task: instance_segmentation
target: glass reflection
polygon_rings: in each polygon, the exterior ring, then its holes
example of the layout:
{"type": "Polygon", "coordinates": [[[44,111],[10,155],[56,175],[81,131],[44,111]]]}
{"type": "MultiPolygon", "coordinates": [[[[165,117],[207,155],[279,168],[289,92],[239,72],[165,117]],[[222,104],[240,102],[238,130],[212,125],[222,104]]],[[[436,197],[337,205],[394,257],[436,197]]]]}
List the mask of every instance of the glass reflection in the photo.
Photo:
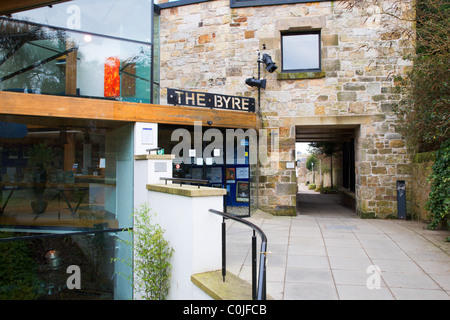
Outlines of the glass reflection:
{"type": "Polygon", "coordinates": [[[125,243],[120,239],[128,237],[128,232],[101,232],[89,234],[77,234],[46,237],[33,236],[29,238],[24,238],[30,234],[21,232],[20,237],[25,240],[4,241],[20,234],[8,232],[0,232],[0,249],[2,253],[0,257],[0,300],[101,300],[128,299],[132,297],[131,285],[127,277],[131,276],[131,267],[130,260],[121,261],[114,259],[117,255],[117,247],[121,247],[125,243]]]}
{"type": "Polygon", "coordinates": [[[151,96],[151,44],[132,42],[106,37],[70,31],[27,22],[14,20],[0,17],[0,90],[30,93],[79,96],[112,99],[145,103],[149,103],[151,96]]]}
{"type": "Polygon", "coordinates": [[[132,125],[110,127],[99,127],[92,121],[66,123],[48,119],[46,124],[36,124],[41,120],[37,118],[27,123],[20,123],[21,118],[17,117],[15,122],[0,122],[0,149],[1,153],[0,172],[0,226],[26,227],[31,226],[48,226],[82,228],[92,228],[96,225],[103,224],[110,228],[127,227],[133,225],[129,217],[132,210],[132,172],[133,168],[132,125]]]}
{"type": "Polygon", "coordinates": [[[12,19],[23,20],[40,24],[48,25],[64,29],[76,30],[86,33],[91,33],[149,43],[151,42],[152,17],[152,0],[73,0],[12,14],[12,19]]]}

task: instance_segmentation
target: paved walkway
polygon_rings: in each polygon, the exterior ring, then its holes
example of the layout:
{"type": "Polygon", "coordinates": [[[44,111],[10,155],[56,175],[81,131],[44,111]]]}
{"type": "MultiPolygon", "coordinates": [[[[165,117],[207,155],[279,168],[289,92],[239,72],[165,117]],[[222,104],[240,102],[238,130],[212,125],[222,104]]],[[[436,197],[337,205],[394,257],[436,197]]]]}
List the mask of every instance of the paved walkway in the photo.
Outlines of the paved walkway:
{"type": "MultiPolygon", "coordinates": [[[[267,235],[269,253],[267,267],[267,293],[277,300],[296,300],[375,299],[392,300],[421,299],[434,300],[441,299],[450,300],[450,243],[443,241],[450,233],[446,231],[427,231],[423,222],[397,220],[361,219],[353,212],[337,203],[336,195],[321,195],[312,191],[302,190],[299,196],[300,214],[295,217],[278,217],[262,212],[258,212],[248,219],[260,227],[267,235]]],[[[251,281],[251,254],[250,245],[251,231],[246,225],[227,220],[227,269],[244,279],[251,281]]]]}

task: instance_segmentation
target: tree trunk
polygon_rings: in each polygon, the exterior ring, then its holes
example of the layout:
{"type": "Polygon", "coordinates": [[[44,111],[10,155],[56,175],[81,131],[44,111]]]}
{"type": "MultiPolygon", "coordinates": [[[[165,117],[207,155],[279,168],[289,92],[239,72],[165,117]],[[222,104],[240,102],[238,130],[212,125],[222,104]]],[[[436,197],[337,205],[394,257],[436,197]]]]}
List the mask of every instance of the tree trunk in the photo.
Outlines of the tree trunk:
{"type": "Polygon", "coordinates": [[[333,157],[331,154],[330,159],[330,165],[331,171],[330,169],[331,173],[330,171],[331,181],[331,186],[333,189],[333,157]]]}

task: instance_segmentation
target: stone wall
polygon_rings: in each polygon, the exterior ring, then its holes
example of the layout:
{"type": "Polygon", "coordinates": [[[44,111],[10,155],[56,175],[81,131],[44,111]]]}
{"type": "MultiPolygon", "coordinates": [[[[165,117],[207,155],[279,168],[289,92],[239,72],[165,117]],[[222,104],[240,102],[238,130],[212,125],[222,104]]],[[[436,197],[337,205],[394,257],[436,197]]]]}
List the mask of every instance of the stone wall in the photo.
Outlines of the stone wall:
{"type": "MultiPolygon", "coordinates": [[[[371,8],[355,8],[348,10],[344,3],[332,1],[232,9],[229,5],[229,0],[217,0],[161,10],[161,80],[161,103],[166,104],[166,88],[204,91],[257,98],[257,89],[245,85],[245,79],[257,75],[257,52],[268,53],[277,65],[281,66],[281,31],[321,29],[322,48],[321,52],[322,72],[312,73],[280,73],[280,68],[274,73],[268,73],[262,67],[262,77],[267,79],[267,88],[261,91],[261,106],[257,109],[263,128],[278,130],[279,149],[271,151],[280,161],[260,166],[259,201],[260,208],[276,214],[295,214],[296,181],[295,170],[286,168],[286,163],[294,161],[295,137],[295,127],[310,122],[302,120],[306,117],[332,125],[341,124],[343,117],[358,125],[356,132],[356,187],[357,209],[359,213],[370,213],[376,216],[384,216],[396,213],[396,179],[406,180],[408,189],[412,175],[411,157],[404,138],[398,131],[398,122],[393,109],[401,97],[394,84],[394,75],[404,73],[410,66],[408,62],[402,59],[402,55],[411,51],[411,42],[401,33],[393,33],[392,28],[400,21],[392,18],[392,24],[376,17],[368,19],[367,14],[371,8]],[[357,122],[362,115],[364,120],[357,122]]],[[[409,9],[400,7],[397,14],[403,17],[409,9]]]]}

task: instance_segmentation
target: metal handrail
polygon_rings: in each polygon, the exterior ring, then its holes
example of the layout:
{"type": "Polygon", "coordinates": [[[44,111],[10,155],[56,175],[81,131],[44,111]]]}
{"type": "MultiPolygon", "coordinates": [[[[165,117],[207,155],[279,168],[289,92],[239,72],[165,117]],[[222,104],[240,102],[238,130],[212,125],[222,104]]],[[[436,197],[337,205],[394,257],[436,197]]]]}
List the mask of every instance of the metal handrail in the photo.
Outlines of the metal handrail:
{"type": "Polygon", "coordinates": [[[178,178],[167,178],[161,177],[160,180],[165,180],[165,184],[167,185],[167,181],[179,182],[181,187],[182,183],[189,183],[198,184],[198,188],[200,188],[200,184],[208,184],[211,182],[208,180],[196,179],[178,178]]]}
{"type": "Polygon", "coordinates": [[[242,223],[248,226],[253,229],[252,244],[252,294],[253,300],[266,300],[266,266],[267,244],[267,238],[264,232],[258,227],[252,223],[239,217],[222,212],[210,208],[209,212],[219,215],[223,217],[222,228],[222,271],[223,281],[225,281],[226,271],[226,257],[225,253],[226,249],[225,232],[225,218],[231,219],[242,223]],[[256,240],[255,231],[259,234],[261,238],[260,260],[258,280],[256,283],[256,240]]]}

